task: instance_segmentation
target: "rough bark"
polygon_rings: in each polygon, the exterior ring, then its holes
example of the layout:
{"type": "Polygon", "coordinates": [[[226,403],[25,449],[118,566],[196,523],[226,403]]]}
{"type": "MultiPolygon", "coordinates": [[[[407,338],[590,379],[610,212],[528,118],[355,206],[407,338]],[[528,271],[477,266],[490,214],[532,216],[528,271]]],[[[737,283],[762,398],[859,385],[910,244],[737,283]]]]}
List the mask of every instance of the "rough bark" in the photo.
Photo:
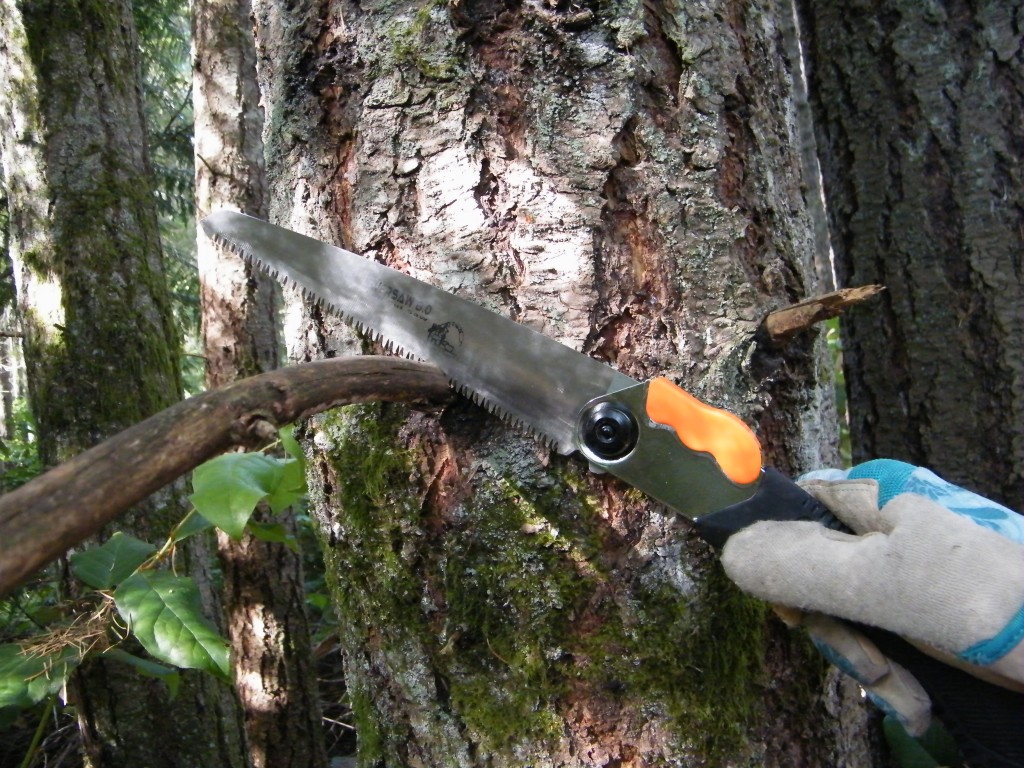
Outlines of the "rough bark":
{"type": "MultiPolygon", "coordinates": [[[[304,606],[305,584],[300,553],[283,544],[262,541],[246,533],[239,542],[218,531],[217,548],[224,579],[223,603],[237,689],[244,710],[249,754],[255,768],[269,766],[315,768],[326,764],[314,662],[304,606]]],[[[197,209],[201,215],[227,207],[266,218],[262,137],[263,118],[255,72],[255,56],[249,0],[202,0],[192,4],[197,209]]],[[[274,282],[198,231],[198,261],[201,291],[201,316],[208,387],[215,388],[279,365],[278,294],[274,282]]],[[[275,521],[295,531],[295,515],[289,511],[275,517],[275,521]]]]}
{"type": "MultiPolygon", "coordinates": [[[[129,2],[60,2],[3,0],[3,70],[11,75],[3,90],[4,160],[11,212],[11,241],[23,321],[30,401],[38,423],[39,449],[45,464],[53,466],[181,398],[176,339],[164,277],[142,113],[136,40],[129,2]]],[[[242,765],[241,732],[231,692],[206,675],[186,673],[179,695],[172,700],[163,686],[105,661],[97,661],[79,670],[69,691],[82,730],[86,764],[107,766],[242,765]]],[[[138,536],[162,537],[186,511],[180,489],[172,488],[138,506],[125,518],[124,528],[138,536]]]]}
{"type": "MultiPolygon", "coordinates": [[[[266,217],[262,134],[263,118],[255,76],[255,56],[248,0],[204,0],[193,5],[192,11],[197,213],[201,218],[215,210],[234,209],[258,217],[266,217]]],[[[201,288],[202,328],[208,385],[212,388],[279,366],[276,287],[272,280],[248,266],[240,257],[215,245],[200,229],[198,239],[198,260],[201,288]]]]}
{"type": "MultiPolygon", "coordinates": [[[[260,77],[266,106],[271,219],[409,271],[537,329],[640,379],[661,373],[755,424],[773,464],[791,472],[834,461],[835,422],[817,343],[810,335],[771,351],[756,342],[755,332],[767,311],[817,290],[810,223],[802,195],[788,72],[772,3],[353,2],[307,0],[290,5],[255,2],[260,77]]],[[[465,400],[432,417],[380,406],[312,420],[308,434],[314,457],[313,504],[342,621],[341,637],[362,765],[541,766],[704,764],[796,765],[871,764],[858,709],[838,695],[825,704],[821,666],[800,640],[767,619],[763,607],[737,594],[683,522],[613,480],[593,476],[576,460],[554,456],[465,400]]],[[[316,309],[290,313],[288,339],[295,356],[319,357],[371,346],[316,309]]]]}
{"type": "Polygon", "coordinates": [[[834,249],[840,281],[848,286],[876,282],[887,286],[880,305],[850,313],[842,327],[855,461],[884,455],[926,465],[943,475],[1019,509],[1024,497],[1024,352],[1020,341],[1024,327],[1024,178],[1020,159],[1024,153],[1024,54],[1021,35],[1022,2],[840,2],[803,0],[802,5],[834,249]]]}

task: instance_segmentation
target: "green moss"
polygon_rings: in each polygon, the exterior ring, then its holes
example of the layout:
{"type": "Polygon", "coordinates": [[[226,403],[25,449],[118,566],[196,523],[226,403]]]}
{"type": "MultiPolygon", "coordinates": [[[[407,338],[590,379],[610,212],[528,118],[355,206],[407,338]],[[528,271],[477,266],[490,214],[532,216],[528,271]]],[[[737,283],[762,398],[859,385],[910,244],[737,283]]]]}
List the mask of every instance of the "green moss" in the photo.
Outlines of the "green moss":
{"type": "MultiPolygon", "coordinates": [[[[674,723],[680,744],[695,745],[713,760],[742,751],[745,731],[756,719],[763,691],[764,606],[737,593],[716,564],[698,580],[697,594],[684,595],[657,570],[643,571],[633,585],[612,584],[601,538],[609,534],[583,489],[585,468],[573,461],[532,469],[511,454],[499,461],[491,454],[474,475],[473,491],[457,509],[448,510],[443,532],[430,534],[416,480],[416,452],[403,444],[400,428],[407,411],[393,406],[354,406],[323,418],[319,440],[340,478],[333,492],[343,507],[326,550],[332,589],[344,627],[355,634],[353,648],[372,641],[394,665],[425,654],[450,712],[462,724],[469,739],[487,753],[514,754],[519,746],[560,738],[566,704],[581,690],[604,691],[647,706],[658,706],[674,723]]],[[[402,741],[401,729],[373,708],[373,691],[361,691],[353,679],[353,707],[360,722],[361,755],[387,754],[391,740],[402,741]]]]}
{"type": "Polygon", "coordinates": [[[349,701],[352,711],[354,724],[358,735],[360,765],[373,765],[385,755],[383,736],[378,725],[377,714],[368,696],[362,691],[357,688],[349,688],[349,701]]]}
{"type": "Polygon", "coordinates": [[[714,763],[742,747],[744,727],[752,723],[760,705],[763,664],[765,605],[739,593],[716,564],[711,567],[692,602],[685,600],[673,586],[664,582],[641,585],[635,590],[631,616],[613,615],[594,639],[591,648],[598,662],[591,669],[611,670],[623,695],[658,700],[675,723],[681,741],[699,745],[702,753],[714,763]]]}
{"type": "Polygon", "coordinates": [[[419,504],[411,492],[410,476],[413,472],[410,453],[398,440],[398,429],[405,418],[406,410],[377,404],[348,407],[326,416],[320,421],[320,433],[327,442],[326,455],[340,477],[335,499],[341,510],[338,520],[340,534],[326,550],[332,566],[327,571],[344,573],[344,583],[337,586],[335,596],[342,612],[353,617],[353,626],[394,624],[397,618],[414,628],[420,617],[418,602],[422,580],[414,570],[416,538],[415,533],[419,520],[419,504]],[[351,568],[352,563],[365,564],[368,568],[351,568]]]}
{"type": "Polygon", "coordinates": [[[558,489],[530,498],[508,480],[497,479],[466,513],[473,522],[471,531],[454,541],[443,567],[444,593],[448,609],[446,633],[454,646],[446,666],[452,704],[477,741],[490,750],[502,750],[521,740],[541,740],[558,735],[563,724],[556,708],[571,679],[571,657],[567,646],[573,636],[572,618],[580,612],[592,588],[581,564],[588,560],[585,550],[597,547],[580,529],[566,536],[560,529],[562,523],[569,522],[564,497],[558,489]]]}
{"type": "Polygon", "coordinates": [[[412,18],[399,16],[385,27],[385,35],[390,43],[391,53],[396,63],[406,63],[412,65],[426,77],[444,81],[453,79],[463,66],[460,56],[461,50],[447,17],[448,0],[427,0],[412,18]]]}

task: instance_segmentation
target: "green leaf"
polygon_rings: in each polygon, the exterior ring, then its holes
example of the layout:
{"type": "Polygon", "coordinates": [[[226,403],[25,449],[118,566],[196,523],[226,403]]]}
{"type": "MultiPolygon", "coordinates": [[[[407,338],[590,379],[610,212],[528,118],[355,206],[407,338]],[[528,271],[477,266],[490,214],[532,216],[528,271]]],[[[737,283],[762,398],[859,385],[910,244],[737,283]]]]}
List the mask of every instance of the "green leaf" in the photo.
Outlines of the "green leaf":
{"type": "Polygon", "coordinates": [[[198,467],[193,474],[193,493],[190,499],[202,516],[234,538],[240,538],[247,523],[258,503],[273,492],[278,487],[283,469],[281,462],[260,453],[232,453],[220,456],[198,467]]]}
{"type": "Polygon", "coordinates": [[[301,447],[294,436],[294,425],[288,425],[279,429],[279,436],[282,446],[288,454],[304,465],[305,461],[305,455],[301,447]]]}
{"type": "Polygon", "coordinates": [[[131,574],[156,551],[156,547],[146,542],[127,534],[116,531],[104,545],[73,554],[69,559],[72,572],[77,578],[93,588],[104,590],[111,588],[131,574]]]}
{"type": "Polygon", "coordinates": [[[178,667],[202,669],[226,679],[230,677],[229,654],[226,642],[218,633],[215,627],[201,614],[198,589],[190,578],[177,576],[167,571],[142,571],[134,574],[120,584],[114,593],[115,604],[120,614],[146,650],[156,659],[178,667]]]}
{"type": "Polygon", "coordinates": [[[260,540],[273,543],[280,543],[285,545],[294,552],[298,552],[299,548],[297,538],[283,525],[279,524],[263,523],[255,521],[250,521],[248,529],[253,536],[260,540]]]}
{"type": "Polygon", "coordinates": [[[166,684],[172,699],[176,697],[180,684],[180,673],[177,669],[163,665],[148,659],[144,659],[129,653],[117,647],[113,647],[104,652],[103,656],[132,666],[140,673],[145,676],[159,679],[166,684]]]}
{"type": "Polygon", "coordinates": [[[74,669],[82,661],[79,652],[75,647],[66,647],[52,654],[42,655],[26,654],[19,644],[2,644],[0,648],[0,709],[7,707],[25,708],[60,690],[74,669]]]}
{"type": "Polygon", "coordinates": [[[267,502],[273,512],[277,514],[293,505],[305,496],[307,492],[304,463],[294,459],[274,460],[280,462],[281,472],[278,483],[267,497],[267,502]]]}
{"type": "Polygon", "coordinates": [[[196,511],[193,511],[174,532],[174,543],[177,543],[193,535],[212,528],[213,524],[196,511]]]}

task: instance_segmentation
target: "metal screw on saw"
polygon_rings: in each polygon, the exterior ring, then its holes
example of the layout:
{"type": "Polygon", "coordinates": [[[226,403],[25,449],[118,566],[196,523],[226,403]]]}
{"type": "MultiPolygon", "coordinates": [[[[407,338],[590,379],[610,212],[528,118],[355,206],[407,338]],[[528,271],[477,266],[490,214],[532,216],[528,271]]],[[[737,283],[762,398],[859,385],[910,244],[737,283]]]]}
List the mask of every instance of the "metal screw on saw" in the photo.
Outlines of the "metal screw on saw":
{"type": "Polygon", "coordinates": [[[585,446],[596,458],[607,461],[619,459],[630,453],[636,445],[639,434],[637,422],[630,411],[617,403],[609,402],[602,402],[588,407],[581,416],[581,436],[585,446]]]}

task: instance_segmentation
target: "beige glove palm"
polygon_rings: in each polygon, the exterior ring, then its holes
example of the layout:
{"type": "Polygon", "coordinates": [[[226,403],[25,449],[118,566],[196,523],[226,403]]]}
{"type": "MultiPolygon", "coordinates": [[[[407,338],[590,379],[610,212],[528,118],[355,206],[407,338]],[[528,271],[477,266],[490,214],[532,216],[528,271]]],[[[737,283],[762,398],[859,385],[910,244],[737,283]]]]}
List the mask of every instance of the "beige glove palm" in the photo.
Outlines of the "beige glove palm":
{"type": "Polygon", "coordinates": [[[730,537],[721,560],[729,576],[747,593],[795,610],[781,612],[790,622],[804,624],[829,658],[857,678],[881,705],[899,718],[913,734],[922,732],[929,722],[927,696],[909,674],[883,657],[871,643],[830,616],[877,626],[904,636],[923,649],[992,682],[1024,690],[1024,546],[918,494],[901,494],[879,508],[879,486],[875,480],[811,481],[803,485],[855,533],[839,533],[809,522],[760,522],[730,537]]]}

